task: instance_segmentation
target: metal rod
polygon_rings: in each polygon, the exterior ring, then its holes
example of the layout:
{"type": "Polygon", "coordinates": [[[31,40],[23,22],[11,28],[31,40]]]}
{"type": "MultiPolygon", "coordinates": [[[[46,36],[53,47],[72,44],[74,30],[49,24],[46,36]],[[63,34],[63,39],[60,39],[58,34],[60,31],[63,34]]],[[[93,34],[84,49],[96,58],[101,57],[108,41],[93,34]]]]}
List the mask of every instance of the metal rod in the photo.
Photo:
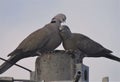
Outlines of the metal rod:
{"type": "Polygon", "coordinates": [[[76,74],[74,79],[73,82],[79,82],[81,76],[81,72],[79,71],[78,70],[77,74],[76,74]]]}
{"type": "Polygon", "coordinates": [[[37,81],[31,80],[27,80],[19,79],[13,79],[13,81],[17,81],[24,82],[39,82],[37,81]]]}
{"type": "Polygon", "coordinates": [[[46,82],[44,80],[38,81],[34,80],[30,80],[20,79],[13,79],[13,81],[17,82],[15,81],[19,82],[17,81],[24,82],[46,82]]]}
{"type": "MultiPolygon", "coordinates": [[[[22,66],[18,64],[13,64],[21,68],[30,72],[33,72],[31,70],[22,66]]],[[[5,59],[0,57],[0,59],[6,62],[11,63],[9,61],[5,59]]]]}

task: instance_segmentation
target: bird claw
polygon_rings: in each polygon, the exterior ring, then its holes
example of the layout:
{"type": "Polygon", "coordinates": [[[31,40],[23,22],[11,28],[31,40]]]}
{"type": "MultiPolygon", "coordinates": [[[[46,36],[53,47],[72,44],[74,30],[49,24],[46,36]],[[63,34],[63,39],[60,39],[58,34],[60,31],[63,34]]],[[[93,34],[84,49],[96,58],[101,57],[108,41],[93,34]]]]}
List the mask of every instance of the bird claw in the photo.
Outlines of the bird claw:
{"type": "Polygon", "coordinates": [[[70,50],[72,49],[68,50],[65,50],[65,53],[68,54],[73,54],[74,52],[74,50],[70,50]]]}
{"type": "Polygon", "coordinates": [[[72,58],[76,58],[75,57],[74,53],[75,55],[74,50],[70,50],[72,49],[68,50],[65,50],[65,54],[69,54],[72,58]]]}

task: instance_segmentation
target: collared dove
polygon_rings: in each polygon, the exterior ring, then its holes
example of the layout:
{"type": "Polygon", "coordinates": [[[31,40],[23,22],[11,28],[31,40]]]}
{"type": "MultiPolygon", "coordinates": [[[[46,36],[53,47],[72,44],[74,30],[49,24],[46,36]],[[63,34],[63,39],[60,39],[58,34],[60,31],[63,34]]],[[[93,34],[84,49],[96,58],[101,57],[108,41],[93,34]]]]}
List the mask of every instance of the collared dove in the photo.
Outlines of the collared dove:
{"type": "MultiPolygon", "coordinates": [[[[63,41],[63,46],[65,49],[66,50],[70,51],[69,50],[74,52],[75,51],[80,51],[84,53],[84,55],[82,54],[84,56],[80,56],[84,58],[85,57],[105,57],[116,61],[120,62],[120,58],[117,57],[111,54],[112,52],[112,51],[105,48],[100,44],[96,42],[90,38],[82,34],[78,33],[72,33],[69,28],[68,26],[64,25],[63,25],[58,29],[60,30],[60,34],[63,41]]],[[[82,61],[83,60],[79,61],[82,62],[82,61]]]]}
{"type": "Polygon", "coordinates": [[[8,62],[3,63],[0,67],[0,74],[4,73],[7,69],[8,69],[18,61],[21,59],[28,57],[30,57],[35,56],[41,53],[48,52],[48,51],[52,51],[61,44],[61,38],[59,32],[59,27],[61,26],[61,22],[62,23],[66,20],[66,16],[63,14],[60,14],[56,15],[56,16],[52,18],[51,22],[47,24],[42,28],[41,28],[36,31],[32,33],[20,43],[18,47],[11,53],[7,56],[11,56],[10,57],[8,60],[8,62]],[[40,53],[37,54],[37,52],[38,52],[40,53]]]}

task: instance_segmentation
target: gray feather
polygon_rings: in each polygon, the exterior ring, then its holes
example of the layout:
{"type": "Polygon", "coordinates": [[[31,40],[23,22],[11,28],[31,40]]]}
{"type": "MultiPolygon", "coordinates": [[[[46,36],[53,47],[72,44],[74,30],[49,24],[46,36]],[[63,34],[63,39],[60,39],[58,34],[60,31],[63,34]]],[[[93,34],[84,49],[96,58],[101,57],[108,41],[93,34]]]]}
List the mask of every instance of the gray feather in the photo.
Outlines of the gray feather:
{"type": "Polygon", "coordinates": [[[68,26],[64,25],[63,25],[58,29],[60,30],[60,34],[62,38],[63,42],[63,46],[65,49],[66,50],[77,50],[81,51],[87,55],[84,56],[91,57],[105,57],[110,59],[115,60],[119,62],[120,62],[120,58],[117,57],[112,55],[113,54],[109,54],[113,52],[112,51],[105,48],[100,44],[88,37],[82,34],[78,33],[72,33],[69,28],[68,26]]]}
{"type": "Polygon", "coordinates": [[[39,29],[36,31],[32,33],[22,41],[16,49],[7,56],[9,56],[11,57],[7,60],[13,64],[11,64],[6,62],[1,65],[0,68],[0,74],[4,72],[8,69],[18,61],[21,59],[28,57],[36,56],[35,52],[36,53],[38,50],[41,54],[42,53],[49,51],[52,51],[60,45],[62,40],[61,39],[59,32],[59,27],[62,25],[60,24],[66,20],[66,16],[63,14],[59,14],[54,17],[52,19],[50,23],[45,25],[43,28],[39,29]]]}

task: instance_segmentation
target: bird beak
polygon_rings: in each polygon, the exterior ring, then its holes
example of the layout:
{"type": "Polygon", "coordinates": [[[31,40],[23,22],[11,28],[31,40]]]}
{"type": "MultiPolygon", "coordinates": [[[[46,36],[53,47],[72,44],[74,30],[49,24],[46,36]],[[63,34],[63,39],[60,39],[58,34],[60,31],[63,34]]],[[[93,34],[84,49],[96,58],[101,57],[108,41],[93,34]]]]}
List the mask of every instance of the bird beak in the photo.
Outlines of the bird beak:
{"type": "Polygon", "coordinates": [[[63,28],[62,27],[61,25],[59,28],[59,29],[61,32],[63,28]]]}

